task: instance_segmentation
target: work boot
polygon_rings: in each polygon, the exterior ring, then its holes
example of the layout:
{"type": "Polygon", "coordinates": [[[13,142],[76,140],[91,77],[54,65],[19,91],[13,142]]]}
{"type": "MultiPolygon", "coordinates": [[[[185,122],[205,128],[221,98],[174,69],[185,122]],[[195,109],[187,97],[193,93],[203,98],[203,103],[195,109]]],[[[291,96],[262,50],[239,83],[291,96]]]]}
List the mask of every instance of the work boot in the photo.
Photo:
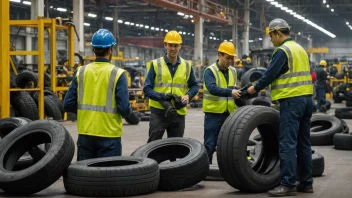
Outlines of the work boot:
{"type": "Polygon", "coordinates": [[[303,185],[299,184],[297,187],[297,191],[300,192],[307,193],[311,193],[315,192],[313,190],[313,186],[311,184],[307,185],[303,185]]]}
{"type": "Polygon", "coordinates": [[[279,186],[272,190],[268,191],[268,194],[274,197],[292,196],[296,196],[297,192],[296,187],[289,187],[282,185],[279,186]]]}

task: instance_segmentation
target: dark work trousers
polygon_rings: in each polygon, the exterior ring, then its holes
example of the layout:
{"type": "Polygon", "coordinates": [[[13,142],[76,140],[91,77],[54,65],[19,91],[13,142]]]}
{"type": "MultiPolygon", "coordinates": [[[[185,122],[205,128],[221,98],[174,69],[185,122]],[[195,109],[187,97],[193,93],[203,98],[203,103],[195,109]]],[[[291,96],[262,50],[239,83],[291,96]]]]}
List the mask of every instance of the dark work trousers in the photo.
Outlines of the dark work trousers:
{"type": "Polygon", "coordinates": [[[162,139],[163,136],[165,132],[166,129],[167,133],[167,137],[183,137],[185,128],[185,116],[183,115],[178,115],[174,117],[165,117],[165,116],[161,114],[151,113],[149,127],[149,136],[148,143],[155,140],[162,139]]]}
{"type": "Polygon", "coordinates": [[[117,156],[121,156],[122,152],[121,138],[120,137],[116,138],[110,138],[93,136],[85,135],[80,135],[78,136],[77,145],[78,149],[77,154],[77,161],[78,161],[95,158],[108,157],[117,156]]]}
{"type": "Polygon", "coordinates": [[[212,164],[213,153],[215,152],[216,148],[217,141],[218,135],[222,126],[229,114],[228,112],[222,114],[218,113],[205,113],[204,122],[204,145],[206,149],[209,159],[209,163],[212,164]]]}
{"type": "Polygon", "coordinates": [[[325,88],[316,88],[316,92],[317,106],[318,111],[320,111],[320,107],[323,105],[326,98],[326,93],[325,88]]]}
{"type": "Polygon", "coordinates": [[[298,163],[300,171],[299,175],[300,177],[300,184],[305,185],[313,184],[312,173],[312,154],[310,140],[310,120],[312,115],[313,103],[312,96],[300,96],[281,100],[280,103],[280,119],[279,150],[280,160],[281,178],[282,176],[281,184],[290,187],[296,185],[296,167],[298,163]]]}

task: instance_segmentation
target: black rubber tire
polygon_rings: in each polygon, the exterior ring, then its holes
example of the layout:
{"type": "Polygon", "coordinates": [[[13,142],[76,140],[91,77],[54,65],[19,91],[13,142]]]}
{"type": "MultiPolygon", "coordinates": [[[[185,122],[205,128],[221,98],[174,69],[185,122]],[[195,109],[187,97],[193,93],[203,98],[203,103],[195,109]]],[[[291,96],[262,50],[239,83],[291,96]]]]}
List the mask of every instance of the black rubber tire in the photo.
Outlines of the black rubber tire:
{"type": "Polygon", "coordinates": [[[333,116],[327,115],[316,115],[311,117],[311,127],[319,126],[323,126],[322,130],[316,131],[312,131],[310,134],[310,141],[312,145],[332,145],[333,143],[333,137],[335,133],[338,133],[342,131],[342,125],[340,119],[337,118],[333,116]]]}
{"type": "Polygon", "coordinates": [[[22,91],[15,95],[13,99],[11,99],[12,106],[13,106],[15,110],[18,110],[21,117],[24,117],[33,120],[38,120],[39,118],[39,114],[37,106],[35,102],[32,98],[27,92],[22,91]]]}
{"type": "Polygon", "coordinates": [[[44,87],[50,87],[51,85],[51,79],[50,74],[49,74],[45,72],[44,73],[44,87]]]}
{"type": "Polygon", "coordinates": [[[325,169],[325,161],[323,155],[320,154],[316,152],[312,154],[312,175],[313,177],[317,177],[322,175],[325,169]]]}
{"type": "Polygon", "coordinates": [[[140,121],[150,121],[150,116],[141,116],[140,121]]]}
{"type": "Polygon", "coordinates": [[[0,119],[0,139],[2,139],[11,132],[17,128],[24,125],[32,121],[26,118],[16,117],[9,117],[11,118],[6,118],[0,119]]]}
{"type": "MultiPolygon", "coordinates": [[[[312,152],[312,177],[317,177],[321,176],[324,172],[325,168],[325,161],[323,155],[319,154],[321,153],[313,152],[313,149],[312,152]]],[[[299,169],[297,164],[296,180],[299,181],[300,177],[299,176],[299,169]]]]}
{"type": "Polygon", "coordinates": [[[226,119],[220,131],[217,142],[217,157],[219,168],[226,182],[233,187],[241,191],[255,193],[265,192],[278,186],[281,180],[280,174],[279,153],[279,112],[273,108],[261,106],[254,106],[250,105],[239,108],[226,119]],[[262,138],[262,148],[258,158],[254,163],[250,163],[247,157],[247,142],[252,132],[256,128],[257,128],[262,138]]]}
{"type": "Polygon", "coordinates": [[[252,68],[247,71],[242,75],[241,79],[242,85],[241,83],[242,87],[247,85],[250,81],[251,82],[258,80],[263,74],[266,70],[267,69],[260,67],[256,67],[258,68],[252,68]]]}
{"type": "Polygon", "coordinates": [[[335,117],[339,118],[340,119],[352,119],[352,108],[350,107],[346,108],[341,108],[335,109],[335,117]]]}
{"type": "MultiPolygon", "coordinates": [[[[64,108],[63,103],[59,98],[58,96],[54,94],[55,95],[51,94],[45,94],[45,97],[47,97],[54,101],[58,107],[62,115],[64,115],[65,111],[64,113],[64,108]]],[[[45,91],[47,91],[46,89],[45,91]]]]}
{"type": "Polygon", "coordinates": [[[16,75],[12,72],[10,72],[10,88],[16,88],[17,87],[16,80],[16,75]]]}
{"type": "Polygon", "coordinates": [[[37,74],[31,71],[24,70],[26,71],[23,71],[17,75],[16,80],[17,87],[23,88],[30,87],[28,84],[28,83],[33,82],[33,85],[35,89],[37,86],[37,74]]]}
{"type": "Polygon", "coordinates": [[[209,171],[205,179],[203,180],[210,181],[224,181],[224,179],[221,174],[221,173],[217,164],[210,164],[209,171]]]}
{"type": "Polygon", "coordinates": [[[63,115],[62,115],[59,107],[56,102],[51,98],[53,97],[45,96],[44,97],[44,103],[45,115],[49,117],[52,117],[53,120],[61,120],[63,119],[63,115]]]}
{"type": "Polygon", "coordinates": [[[348,134],[349,132],[349,128],[346,122],[347,121],[345,121],[342,119],[340,119],[342,127],[342,129],[341,133],[344,134],[348,134]]]}
{"type": "Polygon", "coordinates": [[[352,150],[352,134],[335,134],[333,138],[333,140],[334,148],[338,150],[352,150]]]}
{"type": "Polygon", "coordinates": [[[271,98],[265,97],[254,97],[256,98],[252,98],[248,100],[248,105],[259,105],[264,106],[271,107],[271,98]]]}
{"type": "Polygon", "coordinates": [[[56,121],[50,120],[38,120],[29,123],[25,126],[17,128],[5,137],[0,145],[0,188],[9,194],[20,195],[29,195],[40,191],[50,186],[62,176],[70,164],[73,158],[75,147],[73,140],[63,125],[56,121]],[[29,168],[18,171],[13,171],[14,166],[18,158],[31,148],[44,143],[51,143],[51,146],[45,156],[38,162],[29,167],[29,168]]]}
{"type": "Polygon", "coordinates": [[[152,158],[159,163],[160,173],[160,181],[158,189],[164,191],[175,191],[190,187],[202,181],[207,176],[209,169],[209,160],[203,144],[196,140],[188,138],[169,138],[153,141],[137,149],[131,154],[132,156],[152,158]],[[161,163],[167,160],[176,160],[169,163],[161,163]]]}
{"type": "Polygon", "coordinates": [[[133,196],[146,194],[156,191],[158,186],[160,177],[159,168],[157,162],[151,159],[137,157],[124,156],[120,157],[109,157],[92,159],[75,162],[68,167],[67,172],[64,176],[64,187],[69,194],[88,197],[110,197],[133,196]]]}
{"type": "Polygon", "coordinates": [[[140,120],[140,116],[139,118],[138,115],[134,112],[132,113],[127,117],[123,119],[127,120],[125,121],[128,123],[132,125],[138,125],[140,120]]]}

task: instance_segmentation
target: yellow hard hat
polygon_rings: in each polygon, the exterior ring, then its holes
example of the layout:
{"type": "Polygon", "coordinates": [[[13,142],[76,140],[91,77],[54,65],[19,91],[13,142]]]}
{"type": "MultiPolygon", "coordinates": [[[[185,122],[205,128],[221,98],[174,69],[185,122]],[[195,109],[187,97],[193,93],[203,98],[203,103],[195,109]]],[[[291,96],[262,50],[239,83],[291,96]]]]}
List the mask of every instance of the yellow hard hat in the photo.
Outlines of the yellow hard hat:
{"type": "Polygon", "coordinates": [[[251,61],[251,59],[252,58],[248,57],[247,56],[246,61],[251,61]]]}
{"type": "Polygon", "coordinates": [[[168,43],[177,44],[182,44],[182,38],[180,34],[176,31],[169,31],[166,35],[164,41],[164,42],[168,43]]]}
{"type": "Polygon", "coordinates": [[[319,64],[320,65],[324,66],[325,68],[327,66],[327,62],[325,60],[321,60],[319,64]]]}
{"type": "Polygon", "coordinates": [[[236,56],[236,50],[234,44],[231,42],[224,41],[226,42],[222,42],[219,47],[218,50],[218,52],[222,52],[227,54],[231,56],[236,56]]]}

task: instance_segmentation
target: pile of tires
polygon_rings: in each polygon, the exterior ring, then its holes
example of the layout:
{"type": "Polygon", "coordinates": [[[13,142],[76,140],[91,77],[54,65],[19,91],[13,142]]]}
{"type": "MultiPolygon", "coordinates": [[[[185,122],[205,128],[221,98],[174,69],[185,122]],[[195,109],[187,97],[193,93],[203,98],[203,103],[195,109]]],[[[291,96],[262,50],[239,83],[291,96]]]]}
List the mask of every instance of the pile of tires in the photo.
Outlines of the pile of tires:
{"type": "Polygon", "coordinates": [[[312,116],[311,121],[311,127],[310,140],[311,144],[315,146],[322,145],[332,145],[333,143],[334,135],[338,133],[348,133],[349,129],[345,121],[342,120],[334,116],[328,115],[324,115],[318,114],[320,115],[316,115],[312,116]]]}
{"type": "Polygon", "coordinates": [[[68,167],[67,172],[64,176],[64,184],[66,191],[70,194],[79,196],[98,197],[108,197],[133,196],[151,193],[157,190],[166,191],[174,191],[184,189],[192,186],[203,180],[207,175],[209,168],[209,163],[207,154],[203,145],[199,142],[195,140],[187,138],[168,138],[151,142],[144,145],[135,150],[130,156],[112,157],[91,159],[73,163],[68,167]]]}
{"type": "Polygon", "coordinates": [[[352,90],[350,90],[346,92],[345,93],[346,107],[352,107],[352,90]]]}
{"type": "Polygon", "coordinates": [[[352,107],[349,107],[345,108],[339,108],[335,109],[335,117],[339,118],[340,119],[352,119],[352,107]]]}
{"type": "MultiPolygon", "coordinates": [[[[38,91],[30,92],[22,91],[17,92],[10,92],[10,102],[13,109],[14,115],[11,116],[20,117],[25,117],[32,120],[39,120],[38,105],[38,91]]],[[[44,94],[44,110],[46,117],[52,118],[54,120],[62,120],[64,113],[64,109],[62,101],[58,98],[56,94],[51,91],[48,87],[50,86],[50,78],[49,74],[45,73],[45,80],[44,84],[46,88],[45,87],[44,94]]],[[[38,86],[37,78],[38,78],[36,73],[29,71],[25,70],[16,75],[12,74],[10,78],[11,84],[11,88],[34,88],[38,86]]]]}
{"type": "Polygon", "coordinates": [[[6,118],[0,120],[1,135],[0,146],[0,188],[8,194],[17,195],[28,195],[36,193],[48,187],[58,180],[65,173],[73,158],[75,147],[73,140],[65,127],[58,122],[53,120],[41,120],[33,121],[23,118],[6,118]],[[45,144],[45,149],[40,148],[45,144]]]}

